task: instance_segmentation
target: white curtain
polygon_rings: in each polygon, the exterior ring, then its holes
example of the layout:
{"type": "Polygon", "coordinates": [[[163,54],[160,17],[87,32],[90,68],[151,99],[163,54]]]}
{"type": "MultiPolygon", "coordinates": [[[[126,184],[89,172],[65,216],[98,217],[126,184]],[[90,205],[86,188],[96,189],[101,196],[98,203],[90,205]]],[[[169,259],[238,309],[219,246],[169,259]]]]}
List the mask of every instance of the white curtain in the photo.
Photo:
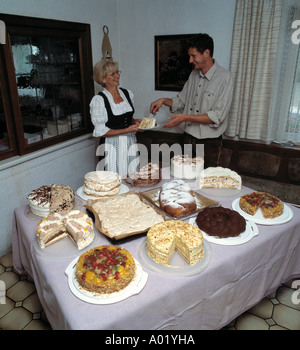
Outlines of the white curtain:
{"type": "Polygon", "coordinates": [[[285,0],[283,10],[279,42],[278,47],[277,62],[275,70],[276,74],[275,76],[274,89],[270,109],[270,118],[268,142],[286,143],[289,141],[300,144],[300,132],[297,128],[297,123],[291,119],[299,118],[300,110],[300,82],[297,83],[296,69],[298,64],[298,73],[300,70],[300,61],[299,50],[300,44],[293,42],[292,37],[295,31],[292,27],[292,23],[296,20],[300,20],[300,0],[285,0]],[[296,111],[289,110],[291,103],[297,106],[296,111]],[[289,128],[287,127],[289,117],[291,121],[289,128]],[[291,102],[294,96],[294,103],[291,102]]]}
{"type": "Polygon", "coordinates": [[[225,135],[242,139],[255,140],[266,142],[268,137],[269,111],[273,85],[274,81],[274,71],[276,63],[278,41],[283,4],[283,0],[237,0],[236,5],[231,56],[230,70],[233,76],[235,84],[233,101],[229,115],[228,125],[225,135]]]}

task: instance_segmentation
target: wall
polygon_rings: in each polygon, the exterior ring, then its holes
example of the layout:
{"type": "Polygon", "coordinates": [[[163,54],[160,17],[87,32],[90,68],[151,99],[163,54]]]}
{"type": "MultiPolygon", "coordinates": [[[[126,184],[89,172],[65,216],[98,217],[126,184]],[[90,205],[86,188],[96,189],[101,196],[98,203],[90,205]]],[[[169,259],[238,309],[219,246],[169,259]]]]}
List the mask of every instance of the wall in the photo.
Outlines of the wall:
{"type": "MultiPolygon", "coordinates": [[[[220,65],[229,68],[232,35],[235,5],[235,0],[150,0],[118,0],[119,8],[120,44],[120,57],[121,83],[133,91],[135,98],[136,117],[143,117],[148,116],[151,102],[161,97],[173,97],[177,93],[165,91],[155,91],[154,68],[154,35],[190,34],[206,32],[214,38],[215,46],[215,58],[220,65]]],[[[170,114],[168,108],[163,107],[157,115],[159,124],[164,124],[170,114]]],[[[163,131],[182,132],[177,127],[163,131]]]]}

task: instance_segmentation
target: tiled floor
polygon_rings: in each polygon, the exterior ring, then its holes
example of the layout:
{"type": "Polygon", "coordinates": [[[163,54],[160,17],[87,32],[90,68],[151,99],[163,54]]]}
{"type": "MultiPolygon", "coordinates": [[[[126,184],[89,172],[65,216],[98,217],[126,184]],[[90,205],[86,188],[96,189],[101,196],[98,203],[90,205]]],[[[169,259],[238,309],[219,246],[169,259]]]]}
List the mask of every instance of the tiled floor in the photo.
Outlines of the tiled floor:
{"type": "MultiPolygon", "coordinates": [[[[13,270],[12,253],[0,258],[0,330],[50,330],[51,328],[43,311],[37,295],[33,281],[28,275],[18,275],[13,270]],[[3,297],[4,288],[4,284],[6,289],[3,297]]],[[[280,286],[277,291],[265,298],[257,305],[240,316],[223,329],[227,330],[300,330],[300,295],[299,290],[291,289],[292,281],[288,283],[280,286]],[[298,304],[291,302],[296,300],[298,304]]],[[[300,283],[300,279],[295,288],[299,288],[300,283]]]]}

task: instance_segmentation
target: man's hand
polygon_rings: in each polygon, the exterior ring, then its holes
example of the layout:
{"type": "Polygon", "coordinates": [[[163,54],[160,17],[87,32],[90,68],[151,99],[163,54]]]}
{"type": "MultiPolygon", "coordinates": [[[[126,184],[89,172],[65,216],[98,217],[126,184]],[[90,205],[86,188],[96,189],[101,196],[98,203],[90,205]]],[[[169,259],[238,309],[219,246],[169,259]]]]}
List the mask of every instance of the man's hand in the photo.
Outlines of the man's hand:
{"type": "Polygon", "coordinates": [[[174,127],[186,121],[186,115],[182,114],[176,114],[174,115],[169,117],[170,122],[167,123],[163,126],[167,128],[170,127],[174,127]]]}
{"type": "Polygon", "coordinates": [[[151,103],[150,109],[150,113],[154,114],[159,111],[160,107],[163,105],[168,106],[166,107],[171,107],[173,103],[172,99],[168,98],[161,98],[151,103]]]}

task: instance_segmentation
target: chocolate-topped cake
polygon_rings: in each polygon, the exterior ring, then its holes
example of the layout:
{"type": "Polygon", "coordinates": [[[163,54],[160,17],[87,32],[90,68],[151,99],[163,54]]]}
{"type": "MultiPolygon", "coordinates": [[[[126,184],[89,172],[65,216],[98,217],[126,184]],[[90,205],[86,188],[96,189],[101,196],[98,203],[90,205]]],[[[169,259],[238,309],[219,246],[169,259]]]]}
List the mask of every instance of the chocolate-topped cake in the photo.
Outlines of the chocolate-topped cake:
{"type": "Polygon", "coordinates": [[[213,207],[209,208],[206,208],[202,211],[198,213],[196,220],[197,226],[207,234],[211,236],[217,236],[221,238],[234,237],[245,231],[246,227],[246,220],[236,211],[227,208],[219,207],[213,207]]]}
{"type": "Polygon", "coordinates": [[[51,213],[52,213],[64,210],[73,210],[75,203],[75,194],[73,190],[69,186],[59,185],[49,184],[51,185],[45,185],[31,191],[27,197],[29,202],[30,209],[33,214],[41,217],[45,217],[51,213]]]}

